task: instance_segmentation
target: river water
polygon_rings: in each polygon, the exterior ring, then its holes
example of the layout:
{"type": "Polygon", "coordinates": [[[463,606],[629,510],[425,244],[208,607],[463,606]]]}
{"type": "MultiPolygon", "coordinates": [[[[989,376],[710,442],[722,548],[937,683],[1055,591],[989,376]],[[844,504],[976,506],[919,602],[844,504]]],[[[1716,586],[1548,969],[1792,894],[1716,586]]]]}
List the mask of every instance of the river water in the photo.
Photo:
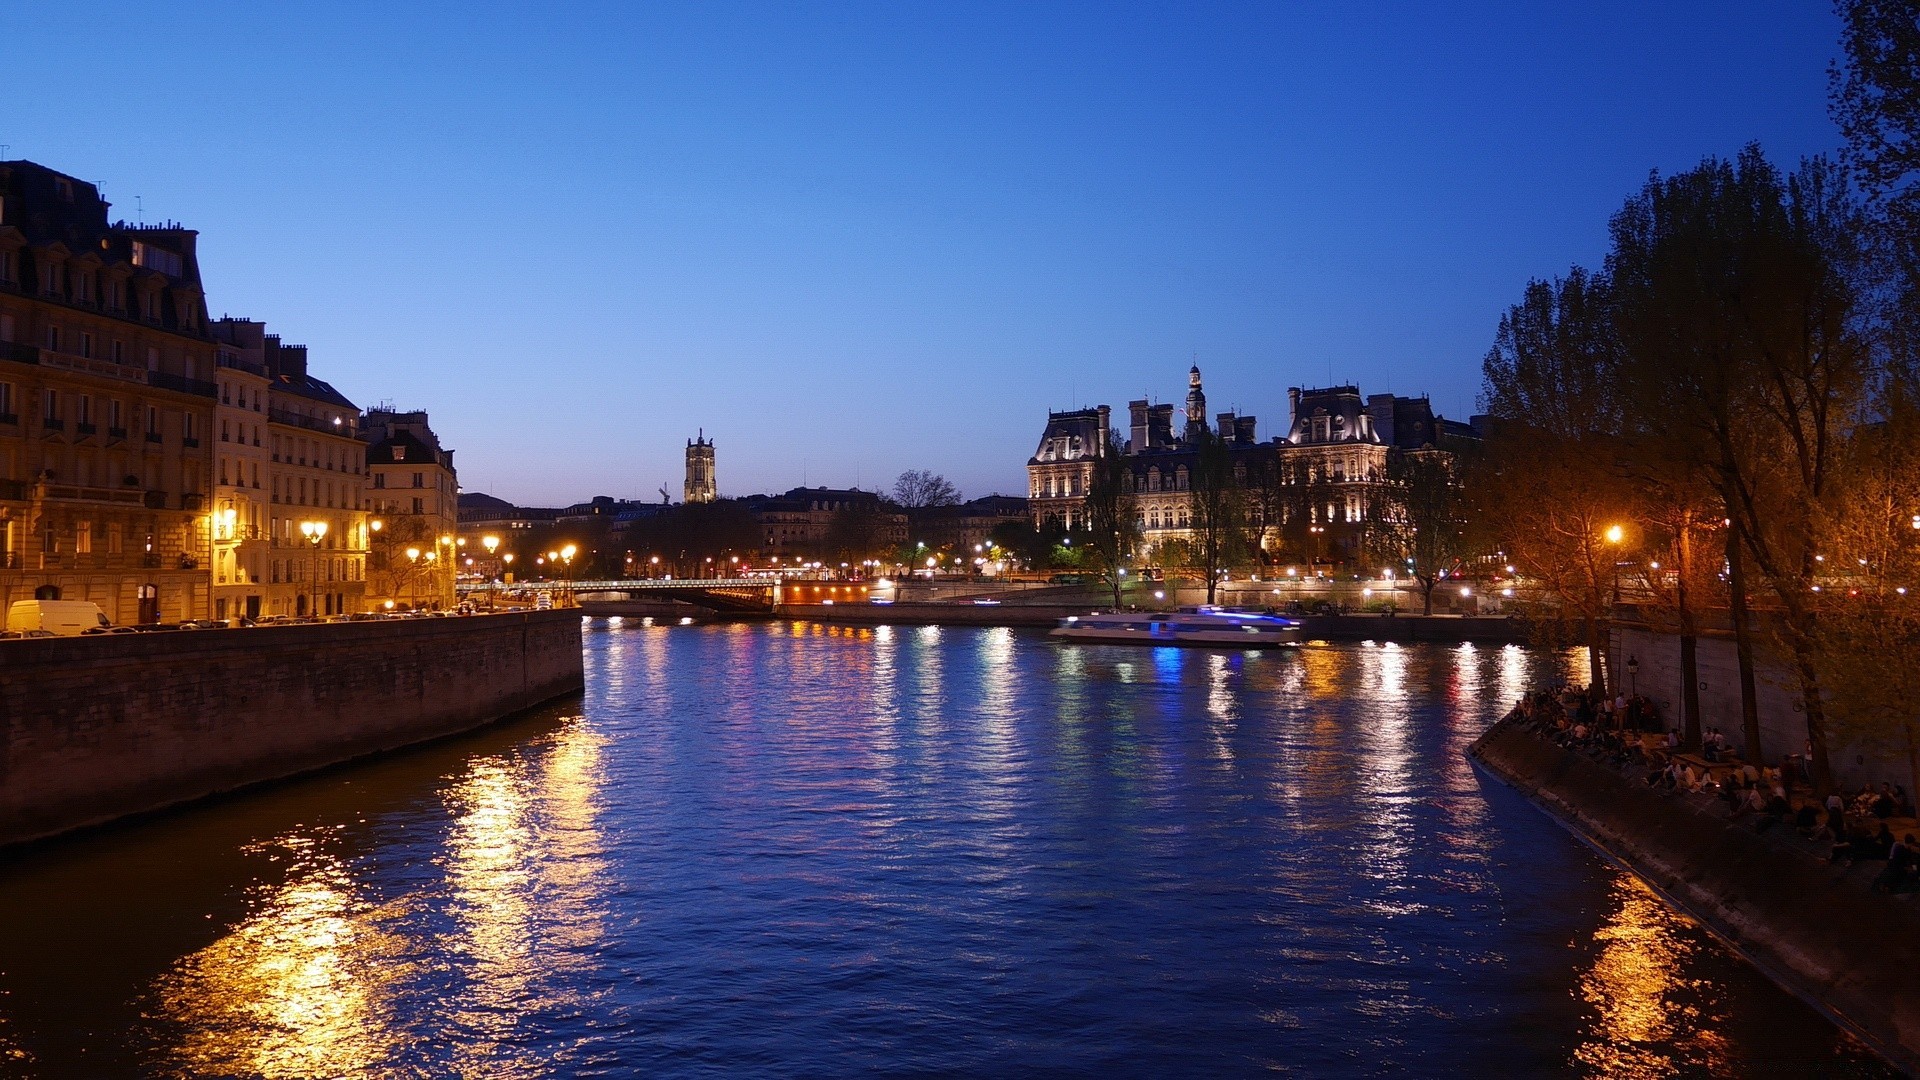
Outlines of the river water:
{"type": "Polygon", "coordinates": [[[1564,675],[1561,658],[1509,647],[1328,645],[1259,654],[1059,645],[1032,631],[766,623],[667,628],[588,622],[586,695],[473,736],[6,856],[0,863],[0,1076],[538,1077],[545,1076],[1142,1075],[1887,1075],[1875,1061],[1463,759],[1461,751],[1530,681],[1564,675]]]}

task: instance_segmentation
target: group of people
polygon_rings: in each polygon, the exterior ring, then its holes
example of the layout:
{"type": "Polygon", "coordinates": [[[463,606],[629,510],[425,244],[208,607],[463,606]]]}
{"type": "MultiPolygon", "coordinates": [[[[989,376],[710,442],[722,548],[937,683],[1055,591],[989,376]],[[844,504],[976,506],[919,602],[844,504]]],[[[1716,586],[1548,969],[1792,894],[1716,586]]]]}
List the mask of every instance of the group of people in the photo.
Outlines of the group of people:
{"type": "Polygon", "coordinates": [[[1920,845],[1912,832],[1896,837],[1888,819],[1916,816],[1914,804],[1900,784],[1867,785],[1850,799],[1834,793],[1823,803],[1805,802],[1796,810],[1789,793],[1791,772],[1741,762],[1726,734],[1716,728],[1705,729],[1698,759],[1683,757],[1678,731],[1667,730],[1661,746],[1648,750],[1639,734],[1644,727],[1660,727],[1654,703],[1638,698],[1607,699],[1587,689],[1567,689],[1559,692],[1535,691],[1524,696],[1507,715],[1506,722],[1524,725],[1542,736],[1665,791],[1710,794],[1725,803],[1733,817],[1752,816],[1756,831],[1764,832],[1791,819],[1800,835],[1810,841],[1831,843],[1829,862],[1846,867],[1861,861],[1883,861],[1887,864],[1871,885],[1877,892],[1920,893],[1920,845]],[[1700,762],[1725,768],[1695,767],[1700,762]]]}
{"type": "Polygon", "coordinates": [[[1570,749],[1578,750],[1621,770],[1647,762],[1638,732],[1657,715],[1651,702],[1637,696],[1608,699],[1589,689],[1567,689],[1560,692],[1537,691],[1524,696],[1507,718],[1526,725],[1540,734],[1570,749]]]}

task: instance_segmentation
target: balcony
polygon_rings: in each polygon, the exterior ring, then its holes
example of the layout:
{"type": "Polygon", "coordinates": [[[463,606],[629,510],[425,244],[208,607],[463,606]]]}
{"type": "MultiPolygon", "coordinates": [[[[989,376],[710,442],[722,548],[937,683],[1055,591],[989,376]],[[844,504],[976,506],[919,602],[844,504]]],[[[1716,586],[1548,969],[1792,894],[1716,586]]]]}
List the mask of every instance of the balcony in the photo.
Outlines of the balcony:
{"type": "Polygon", "coordinates": [[[270,422],[300,427],[342,438],[364,441],[360,433],[355,430],[353,418],[345,418],[338,425],[323,418],[307,416],[279,408],[269,408],[268,412],[270,422]]]}
{"type": "Polygon", "coordinates": [[[139,506],[143,501],[143,493],[139,491],[64,484],[41,483],[33,486],[28,493],[32,499],[43,501],[55,501],[100,502],[139,506]]]}
{"type": "Polygon", "coordinates": [[[265,369],[260,365],[254,364],[232,356],[221,355],[215,360],[218,366],[244,372],[262,378],[266,377],[265,369]]]}
{"type": "Polygon", "coordinates": [[[200,446],[200,441],[197,437],[182,437],[182,445],[189,448],[196,448],[200,446]]]}
{"type": "Polygon", "coordinates": [[[127,431],[124,427],[110,426],[107,430],[108,439],[123,440],[127,438],[127,431]]]}
{"type": "Polygon", "coordinates": [[[204,508],[204,497],[199,494],[190,493],[181,495],[181,506],[184,511],[198,511],[204,508]]]}
{"type": "Polygon", "coordinates": [[[51,431],[61,431],[65,429],[65,423],[63,419],[56,417],[43,417],[42,422],[43,429],[51,431]]]}
{"type": "Polygon", "coordinates": [[[97,433],[96,425],[86,422],[76,422],[75,431],[77,435],[83,437],[93,435],[97,433]]]}
{"type": "Polygon", "coordinates": [[[20,363],[37,365],[40,350],[32,346],[16,343],[0,343],[0,360],[6,360],[20,363]]]}
{"type": "Polygon", "coordinates": [[[17,414],[9,412],[0,412],[0,424],[18,425],[19,419],[17,414]]]}
{"type": "Polygon", "coordinates": [[[21,481],[6,479],[0,479],[0,500],[11,500],[20,501],[25,500],[29,497],[27,484],[21,481]]]}
{"type": "Polygon", "coordinates": [[[108,360],[86,357],[51,350],[39,349],[36,362],[41,366],[56,368],[134,383],[145,382],[147,374],[144,369],[116,363],[108,360]]]}
{"type": "Polygon", "coordinates": [[[142,500],[146,508],[158,510],[166,508],[167,503],[166,492],[159,490],[148,490],[142,493],[142,500]]]}
{"type": "Polygon", "coordinates": [[[157,371],[147,371],[146,380],[149,385],[159,388],[210,398],[217,398],[218,388],[215,383],[157,371]]]}
{"type": "Polygon", "coordinates": [[[158,444],[162,441],[162,435],[157,431],[149,431],[145,433],[145,441],[158,444]]]}

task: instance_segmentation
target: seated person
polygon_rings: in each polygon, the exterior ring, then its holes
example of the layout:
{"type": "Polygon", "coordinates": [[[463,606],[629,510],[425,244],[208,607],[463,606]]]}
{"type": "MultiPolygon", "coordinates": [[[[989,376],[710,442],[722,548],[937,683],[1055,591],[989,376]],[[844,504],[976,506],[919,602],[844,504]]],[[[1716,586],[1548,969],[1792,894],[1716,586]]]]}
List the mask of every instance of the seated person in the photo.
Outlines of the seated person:
{"type": "Polygon", "coordinates": [[[1819,818],[1819,809],[1812,803],[1804,803],[1794,815],[1796,828],[1802,836],[1811,840],[1820,829],[1819,818]]]}

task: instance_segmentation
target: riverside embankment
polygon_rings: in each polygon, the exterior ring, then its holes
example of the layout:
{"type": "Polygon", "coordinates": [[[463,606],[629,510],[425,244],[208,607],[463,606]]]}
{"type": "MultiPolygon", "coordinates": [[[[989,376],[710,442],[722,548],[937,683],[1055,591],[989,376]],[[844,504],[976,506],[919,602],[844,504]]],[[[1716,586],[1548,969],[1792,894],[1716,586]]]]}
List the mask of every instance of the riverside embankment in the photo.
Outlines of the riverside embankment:
{"type": "Polygon", "coordinates": [[[42,838],[464,731],[583,688],[581,625],[577,611],[550,611],[453,618],[7,641],[0,644],[0,846],[42,838]]]}
{"type": "Polygon", "coordinates": [[[1920,1074],[1920,908],[1914,901],[1870,892],[1863,871],[1833,868],[1784,835],[1772,838],[1755,830],[1750,819],[1733,819],[1681,796],[1666,795],[1546,739],[1517,723],[1501,722],[1476,741],[1466,753],[1479,768],[1520,791],[1544,812],[1713,932],[1779,984],[1824,1012],[1903,1070],[1920,1074]]]}

